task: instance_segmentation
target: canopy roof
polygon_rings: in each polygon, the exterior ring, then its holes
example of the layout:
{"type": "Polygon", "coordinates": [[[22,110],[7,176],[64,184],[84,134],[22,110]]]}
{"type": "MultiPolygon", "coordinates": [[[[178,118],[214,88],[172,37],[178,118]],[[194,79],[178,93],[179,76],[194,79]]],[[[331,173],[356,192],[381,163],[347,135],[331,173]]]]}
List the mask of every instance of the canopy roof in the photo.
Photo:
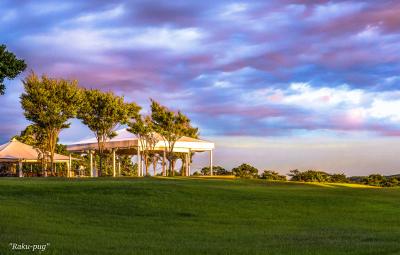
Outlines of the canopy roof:
{"type": "MultiPolygon", "coordinates": [[[[35,162],[39,161],[39,154],[38,150],[29,145],[22,143],[15,139],[0,146],[0,162],[15,162],[19,161],[30,162],[35,162]]],[[[59,155],[61,154],[54,154],[54,162],[66,162],[69,160],[69,156],[59,155]]]]}
{"type": "MultiPolygon", "coordinates": [[[[141,146],[142,143],[140,143],[138,137],[133,134],[125,129],[123,129],[116,131],[117,136],[111,139],[105,143],[105,149],[115,149],[124,150],[135,149],[141,146]]],[[[184,136],[175,143],[174,150],[175,152],[204,151],[208,151],[214,149],[214,143],[207,141],[184,136]]],[[[91,150],[95,150],[98,148],[97,139],[95,137],[87,139],[67,145],[67,150],[70,151],[79,152],[91,150]]],[[[167,142],[158,134],[156,134],[159,140],[154,149],[154,150],[159,151],[164,150],[168,146],[168,142],[167,142]]]]}

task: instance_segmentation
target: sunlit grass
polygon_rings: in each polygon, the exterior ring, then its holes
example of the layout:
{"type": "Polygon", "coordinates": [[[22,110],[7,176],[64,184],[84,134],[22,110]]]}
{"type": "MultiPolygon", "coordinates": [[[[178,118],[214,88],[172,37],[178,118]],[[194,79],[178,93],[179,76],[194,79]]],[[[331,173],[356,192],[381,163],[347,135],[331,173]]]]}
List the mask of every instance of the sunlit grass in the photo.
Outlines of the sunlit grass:
{"type": "Polygon", "coordinates": [[[126,178],[72,179],[10,179],[0,178],[0,254],[13,254],[8,246],[9,242],[40,243],[51,243],[49,250],[41,254],[395,254],[400,252],[400,220],[400,189],[384,188],[376,189],[347,185],[325,184],[328,186],[287,182],[267,182],[262,180],[219,179],[211,178],[126,178]]]}

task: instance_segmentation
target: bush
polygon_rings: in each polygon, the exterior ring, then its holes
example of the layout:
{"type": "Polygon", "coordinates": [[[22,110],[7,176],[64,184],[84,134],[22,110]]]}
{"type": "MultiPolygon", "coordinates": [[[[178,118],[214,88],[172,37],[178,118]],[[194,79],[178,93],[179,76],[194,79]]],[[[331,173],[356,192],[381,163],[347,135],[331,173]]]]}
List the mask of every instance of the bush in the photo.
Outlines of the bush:
{"type": "Polygon", "coordinates": [[[200,172],[196,171],[191,175],[194,176],[201,176],[202,174],[200,172]]]}
{"type": "Polygon", "coordinates": [[[262,179],[271,180],[275,180],[286,181],[286,176],[284,175],[279,175],[279,173],[274,171],[269,170],[265,170],[262,174],[260,178],[262,179]]]}
{"type": "Polygon", "coordinates": [[[322,171],[310,170],[309,170],[302,172],[296,169],[297,170],[291,170],[289,176],[291,176],[291,180],[294,181],[315,182],[334,182],[338,183],[343,182],[348,182],[348,181],[347,177],[343,174],[330,174],[322,171]]]}
{"type": "MultiPolygon", "coordinates": [[[[230,175],[233,173],[228,171],[227,170],[220,166],[213,166],[213,175],[230,175]]],[[[204,175],[210,175],[210,167],[203,167],[201,170],[201,174],[204,175]]]]}
{"type": "Polygon", "coordinates": [[[337,183],[345,183],[349,182],[349,181],[345,174],[341,173],[343,174],[334,174],[330,175],[330,182],[337,183]]]}
{"type": "Polygon", "coordinates": [[[237,177],[244,178],[257,178],[258,176],[258,169],[250,165],[243,163],[243,164],[237,167],[232,169],[232,173],[237,177]]]}

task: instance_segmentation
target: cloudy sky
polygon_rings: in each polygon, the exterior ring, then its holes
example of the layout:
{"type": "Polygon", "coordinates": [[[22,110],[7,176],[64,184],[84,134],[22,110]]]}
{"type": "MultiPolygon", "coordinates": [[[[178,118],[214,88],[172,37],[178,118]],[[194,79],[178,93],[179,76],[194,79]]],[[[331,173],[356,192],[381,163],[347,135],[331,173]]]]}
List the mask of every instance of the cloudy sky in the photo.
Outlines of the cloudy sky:
{"type": "MultiPolygon", "coordinates": [[[[26,61],[29,69],[52,76],[79,80],[81,86],[110,90],[142,106],[146,112],[151,97],[174,109],[182,109],[200,129],[202,137],[216,142],[215,161],[229,168],[243,162],[249,162],[262,169],[275,169],[283,173],[294,168],[315,168],[350,174],[385,173],[400,173],[400,40],[400,1],[375,1],[305,1],[301,0],[257,1],[82,1],[16,1],[1,0],[0,5],[0,42],[26,61]]],[[[4,142],[26,126],[18,98],[22,90],[21,79],[24,75],[7,83],[6,95],[0,97],[0,142],[4,142]]],[[[72,127],[61,132],[61,142],[69,142],[90,136],[90,131],[78,121],[72,120],[72,127]]],[[[207,158],[202,154],[195,163],[195,167],[203,166],[207,158]]]]}

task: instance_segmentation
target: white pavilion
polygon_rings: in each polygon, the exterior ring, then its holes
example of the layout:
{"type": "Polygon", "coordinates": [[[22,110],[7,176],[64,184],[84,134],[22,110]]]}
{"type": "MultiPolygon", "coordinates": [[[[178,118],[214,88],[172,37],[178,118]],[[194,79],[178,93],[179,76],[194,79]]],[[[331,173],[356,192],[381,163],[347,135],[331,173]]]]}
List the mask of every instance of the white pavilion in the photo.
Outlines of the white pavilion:
{"type": "MultiPolygon", "coordinates": [[[[117,135],[113,138],[105,142],[105,149],[112,151],[113,159],[113,177],[117,176],[117,169],[116,154],[135,155],[137,156],[138,170],[138,176],[144,176],[143,166],[141,158],[142,147],[143,141],[139,141],[138,137],[125,129],[116,131],[117,135]]],[[[209,152],[209,163],[212,176],[213,172],[212,170],[213,160],[213,150],[215,146],[213,142],[183,136],[174,144],[174,152],[186,153],[186,163],[184,167],[186,176],[190,176],[190,157],[192,152],[209,152]]],[[[93,161],[93,154],[98,148],[97,138],[93,137],[94,138],[87,139],[66,145],[69,152],[82,153],[88,153],[90,160],[90,173],[91,177],[97,176],[97,172],[94,168],[93,161]]],[[[166,174],[165,168],[166,156],[166,151],[168,147],[168,142],[164,140],[160,135],[159,140],[155,145],[153,150],[163,155],[162,173],[165,177],[166,174]]]]}

